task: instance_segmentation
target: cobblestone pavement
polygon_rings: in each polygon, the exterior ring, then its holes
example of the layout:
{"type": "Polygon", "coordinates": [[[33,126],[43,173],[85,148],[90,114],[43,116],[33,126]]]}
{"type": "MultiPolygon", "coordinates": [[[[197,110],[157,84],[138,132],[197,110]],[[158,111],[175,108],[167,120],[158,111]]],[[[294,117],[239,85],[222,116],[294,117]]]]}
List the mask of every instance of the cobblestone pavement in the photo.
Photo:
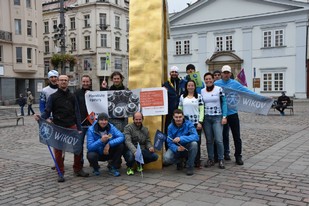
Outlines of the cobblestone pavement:
{"type": "MultiPolygon", "coordinates": [[[[148,170],[144,171],[143,179],[138,173],[133,176],[125,175],[125,164],[121,170],[122,176],[116,178],[108,175],[105,162],[101,164],[101,176],[91,176],[87,178],[73,177],[72,165],[73,156],[67,152],[65,162],[66,170],[66,183],[58,183],[56,173],[50,169],[52,162],[47,147],[38,141],[37,123],[31,117],[25,116],[25,126],[7,126],[14,125],[14,121],[10,122],[0,122],[0,205],[138,205],[167,206],[198,205],[206,206],[210,205],[227,206],[239,205],[248,206],[271,205],[309,205],[309,101],[294,101],[295,115],[280,116],[277,112],[271,111],[268,116],[240,113],[241,125],[241,132],[243,143],[243,157],[245,161],[245,166],[236,166],[233,160],[226,163],[226,170],[221,170],[216,167],[197,169],[192,177],[185,176],[185,171],[176,171],[175,166],[164,167],[162,171],[148,170]]],[[[203,138],[202,149],[202,155],[204,162],[206,159],[205,142],[203,138]]],[[[87,162],[84,170],[92,172],[87,162]]]]}

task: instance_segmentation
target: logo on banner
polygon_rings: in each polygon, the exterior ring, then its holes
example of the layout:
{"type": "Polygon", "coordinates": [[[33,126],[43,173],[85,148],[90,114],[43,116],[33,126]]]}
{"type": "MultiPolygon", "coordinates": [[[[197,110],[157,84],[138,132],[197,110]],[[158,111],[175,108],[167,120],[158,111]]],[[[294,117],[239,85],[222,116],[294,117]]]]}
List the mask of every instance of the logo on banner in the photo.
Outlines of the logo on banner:
{"type": "Polygon", "coordinates": [[[238,105],[240,101],[240,97],[238,93],[236,92],[229,92],[226,97],[226,99],[228,106],[234,107],[238,105]]]}
{"type": "Polygon", "coordinates": [[[49,140],[51,137],[53,133],[53,130],[52,126],[46,123],[43,123],[40,128],[40,133],[41,137],[45,140],[49,140]]]}

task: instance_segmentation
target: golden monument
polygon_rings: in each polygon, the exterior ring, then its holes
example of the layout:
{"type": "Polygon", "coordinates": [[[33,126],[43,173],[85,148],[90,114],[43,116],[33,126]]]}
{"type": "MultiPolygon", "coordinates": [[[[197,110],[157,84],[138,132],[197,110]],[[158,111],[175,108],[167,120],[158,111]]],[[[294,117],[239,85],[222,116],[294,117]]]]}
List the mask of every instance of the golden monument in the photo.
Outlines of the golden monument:
{"type": "MultiPolygon", "coordinates": [[[[167,38],[169,38],[168,10],[166,0],[130,0],[129,19],[130,19],[129,54],[129,88],[132,89],[142,88],[161,87],[163,82],[167,79],[167,38]]],[[[162,131],[162,116],[151,116],[149,117],[145,117],[144,123],[149,129],[150,135],[153,143],[153,138],[156,131],[158,129],[162,131]]],[[[162,169],[162,150],[159,154],[159,160],[153,163],[147,164],[146,168],[153,169],[162,169]]]]}

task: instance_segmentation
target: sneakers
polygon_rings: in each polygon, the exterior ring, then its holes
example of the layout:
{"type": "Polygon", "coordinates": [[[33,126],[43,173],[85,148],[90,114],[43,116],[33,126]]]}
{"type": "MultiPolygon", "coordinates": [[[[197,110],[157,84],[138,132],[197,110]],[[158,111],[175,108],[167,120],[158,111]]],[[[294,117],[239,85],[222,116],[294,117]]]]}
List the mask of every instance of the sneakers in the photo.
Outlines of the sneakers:
{"type": "Polygon", "coordinates": [[[93,173],[94,175],[98,176],[102,173],[100,173],[99,168],[95,169],[94,168],[93,173]]]}
{"type": "Polygon", "coordinates": [[[219,160],[219,168],[221,169],[225,169],[224,163],[223,160],[219,160]]]}
{"type": "Polygon", "coordinates": [[[193,169],[193,167],[188,167],[186,173],[189,177],[190,176],[194,174],[193,169]]]}
{"type": "Polygon", "coordinates": [[[138,165],[136,170],[138,171],[136,172],[142,172],[143,170],[143,169],[142,165],[138,165]]]}
{"type": "Polygon", "coordinates": [[[89,175],[89,173],[84,172],[82,168],[81,170],[77,172],[73,172],[75,173],[75,176],[80,177],[88,177],[89,175]]]}
{"type": "Polygon", "coordinates": [[[113,177],[117,177],[121,175],[120,174],[118,170],[112,166],[110,166],[109,170],[109,174],[115,176],[113,177]]]}
{"type": "Polygon", "coordinates": [[[129,167],[127,169],[127,175],[134,175],[134,172],[133,168],[129,167]]]}
{"type": "Polygon", "coordinates": [[[65,182],[65,178],[62,176],[58,176],[58,180],[56,180],[60,183],[65,182]]]}
{"type": "Polygon", "coordinates": [[[243,165],[245,163],[243,162],[241,157],[237,157],[236,160],[236,164],[239,165],[243,165]]]}
{"type": "Polygon", "coordinates": [[[215,164],[213,160],[207,160],[206,164],[204,166],[207,168],[214,166],[214,164],[215,164]]]}
{"type": "Polygon", "coordinates": [[[224,155],[224,160],[230,161],[231,159],[232,158],[228,155],[224,155]]]}

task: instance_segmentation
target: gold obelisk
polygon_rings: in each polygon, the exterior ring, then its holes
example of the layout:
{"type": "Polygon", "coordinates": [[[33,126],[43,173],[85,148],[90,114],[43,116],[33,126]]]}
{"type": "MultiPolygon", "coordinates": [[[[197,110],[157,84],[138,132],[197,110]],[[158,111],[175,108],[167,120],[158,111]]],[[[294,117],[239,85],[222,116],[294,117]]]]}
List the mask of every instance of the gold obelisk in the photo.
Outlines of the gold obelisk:
{"type": "MultiPolygon", "coordinates": [[[[168,12],[166,0],[130,0],[129,16],[130,22],[129,35],[129,88],[132,89],[142,88],[161,87],[163,82],[167,79],[167,39],[169,35],[168,12]]],[[[145,117],[143,124],[149,128],[150,135],[153,144],[154,135],[157,129],[162,130],[162,116],[152,116],[148,117],[145,117]]],[[[158,153],[159,157],[158,161],[146,165],[146,168],[153,169],[162,169],[162,151],[158,153]]]]}

